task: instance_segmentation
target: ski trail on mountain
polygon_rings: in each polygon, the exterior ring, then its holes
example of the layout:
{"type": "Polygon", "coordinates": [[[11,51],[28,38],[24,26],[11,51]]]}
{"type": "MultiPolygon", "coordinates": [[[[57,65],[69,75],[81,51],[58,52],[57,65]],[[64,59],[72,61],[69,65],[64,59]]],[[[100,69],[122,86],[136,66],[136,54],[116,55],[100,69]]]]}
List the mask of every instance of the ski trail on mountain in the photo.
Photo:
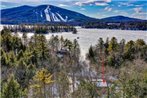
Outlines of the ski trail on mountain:
{"type": "Polygon", "coordinates": [[[62,21],[66,22],[66,18],[65,20],[59,13],[56,13],[60,18],[62,21]]]}
{"type": "Polygon", "coordinates": [[[51,21],[51,19],[49,15],[49,12],[50,6],[46,6],[48,7],[44,10],[46,18],[47,21],[51,21]]]}
{"type": "Polygon", "coordinates": [[[58,22],[60,22],[60,18],[59,20],[58,18],[54,13],[50,13],[52,14],[53,21],[58,22]]]}

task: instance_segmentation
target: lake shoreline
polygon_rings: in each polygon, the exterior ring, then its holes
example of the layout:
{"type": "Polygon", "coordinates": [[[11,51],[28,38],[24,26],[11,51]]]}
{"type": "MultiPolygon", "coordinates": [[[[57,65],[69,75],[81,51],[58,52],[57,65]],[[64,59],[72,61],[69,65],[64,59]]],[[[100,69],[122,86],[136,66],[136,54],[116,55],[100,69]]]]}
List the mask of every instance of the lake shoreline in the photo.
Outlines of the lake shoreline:
{"type": "MultiPolygon", "coordinates": [[[[136,41],[138,39],[143,39],[147,44],[147,32],[145,31],[138,31],[122,30],[118,30],[102,29],[86,29],[78,27],[76,27],[77,30],[77,34],[73,34],[72,32],[66,32],[52,33],[44,34],[47,40],[53,35],[56,36],[56,35],[60,37],[63,36],[64,39],[68,39],[72,41],[76,38],[80,46],[81,51],[81,55],[84,59],[86,56],[85,56],[88,51],[89,48],[92,44],[92,46],[96,44],[99,38],[103,38],[103,39],[105,42],[108,37],[110,41],[112,37],[116,37],[118,42],[120,42],[123,38],[127,42],[131,40],[136,41]]],[[[28,34],[27,32],[28,38],[30,38],[35,34],[31,32],[29,32],[28,34]]],[[[21,38],[22,36],[22,34],[24,34],[20,32],[18,33],[21,38]]]]}

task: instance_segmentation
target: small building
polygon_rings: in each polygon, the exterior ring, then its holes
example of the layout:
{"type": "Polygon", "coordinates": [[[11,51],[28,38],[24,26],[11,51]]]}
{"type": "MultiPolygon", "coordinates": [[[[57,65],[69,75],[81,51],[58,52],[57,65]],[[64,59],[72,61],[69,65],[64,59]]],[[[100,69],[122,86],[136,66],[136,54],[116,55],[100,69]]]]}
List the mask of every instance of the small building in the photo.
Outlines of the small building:
{"type": "Polygon", "coordinates": [[[56,52],[58,53],[56,53],[59,58],[63,58],[65,56],[63,55],[68,55],[69,53],[70,52],[66,49],[62,49],[58,51],[56,52]]]}
{"type": "Polygon", "coordinates": [[[92,79],[92,82],[96,83],[96,86],[101,88],[105,88],[109,86],[108,85],[106,81],[103,81],[103,79],[92,79]]]}

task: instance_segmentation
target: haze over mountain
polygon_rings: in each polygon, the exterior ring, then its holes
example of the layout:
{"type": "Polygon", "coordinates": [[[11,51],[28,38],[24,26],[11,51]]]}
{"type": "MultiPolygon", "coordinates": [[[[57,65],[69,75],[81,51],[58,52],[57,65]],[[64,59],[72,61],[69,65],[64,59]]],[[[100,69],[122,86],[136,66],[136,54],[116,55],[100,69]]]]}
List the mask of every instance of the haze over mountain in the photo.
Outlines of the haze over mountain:
{"type": "MultiPolygon", "coordinates": [[[[72,11],[58,7],[51,5],[42,5],[34,7],[35,6],[31,6],[23,5],[25,6],[21,6],[13,8],[5,9],[1,10],[1,23],[4,24],[13,24],[30,23],[53,23],[57,22],[72,23],[77,24],[87,22],[96,21],[100,21],[100,20],[100,19],[92,18],[88,16],[81,14],[77,12],[72,11]]],[[[101,19],[101,20],[102,21],[107,22],[111,21],[112,22],[118,22],[135,21],[142,21],[142,20],[134,18],[131,18],[123,16],[115,16],[113,17],[105,18],[101,19]]]]}

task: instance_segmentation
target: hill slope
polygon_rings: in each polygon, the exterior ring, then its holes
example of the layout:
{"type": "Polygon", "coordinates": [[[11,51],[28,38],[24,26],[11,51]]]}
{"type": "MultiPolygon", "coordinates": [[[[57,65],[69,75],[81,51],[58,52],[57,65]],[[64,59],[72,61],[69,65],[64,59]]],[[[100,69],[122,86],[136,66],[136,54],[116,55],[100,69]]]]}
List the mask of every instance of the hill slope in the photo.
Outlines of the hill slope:
{"type": "Polygon", "coordinates": [[[124,16],[111,16],[113,17],[109,17],[101,19],[101,21],[112,22],[132,22],[130,21],[135,22],[142,21],[144,20],[133,18],[132,18],[124,16]]]}
{"type": "Polygon", "coordinates": [[[80,22],[91,21],[96,20],[95,18],[91,18],[82,14],[72,11],[61,8],[55,6],[49,5],[41,5],[36,7],[26,6],[22,6],[14,8],[6,9],[5,9],[1,11],[2,15],[1,17],[2,21],[0,22],[5,23],[39,23],[56,22],[80,22]]]}
{"type": "Polygon", "coordinates": [[[42,5],[34,7],[25,5],[23,6],[13,8],[5,9],[1,10],[1,23],[4,24],[13,24],[30,23],[55,23],[57,22],[79,24],[87,22],[96,22],[96,23],[100,21],[105,22],[128,22],[132,21],[135,22],[142,21],[144,20],[133,18],[122,16],[117,16],[109,17],[101,19],[97,19],[86,16],[77,12],[72,11],[58,7],[51,5],[42,5]]]}

